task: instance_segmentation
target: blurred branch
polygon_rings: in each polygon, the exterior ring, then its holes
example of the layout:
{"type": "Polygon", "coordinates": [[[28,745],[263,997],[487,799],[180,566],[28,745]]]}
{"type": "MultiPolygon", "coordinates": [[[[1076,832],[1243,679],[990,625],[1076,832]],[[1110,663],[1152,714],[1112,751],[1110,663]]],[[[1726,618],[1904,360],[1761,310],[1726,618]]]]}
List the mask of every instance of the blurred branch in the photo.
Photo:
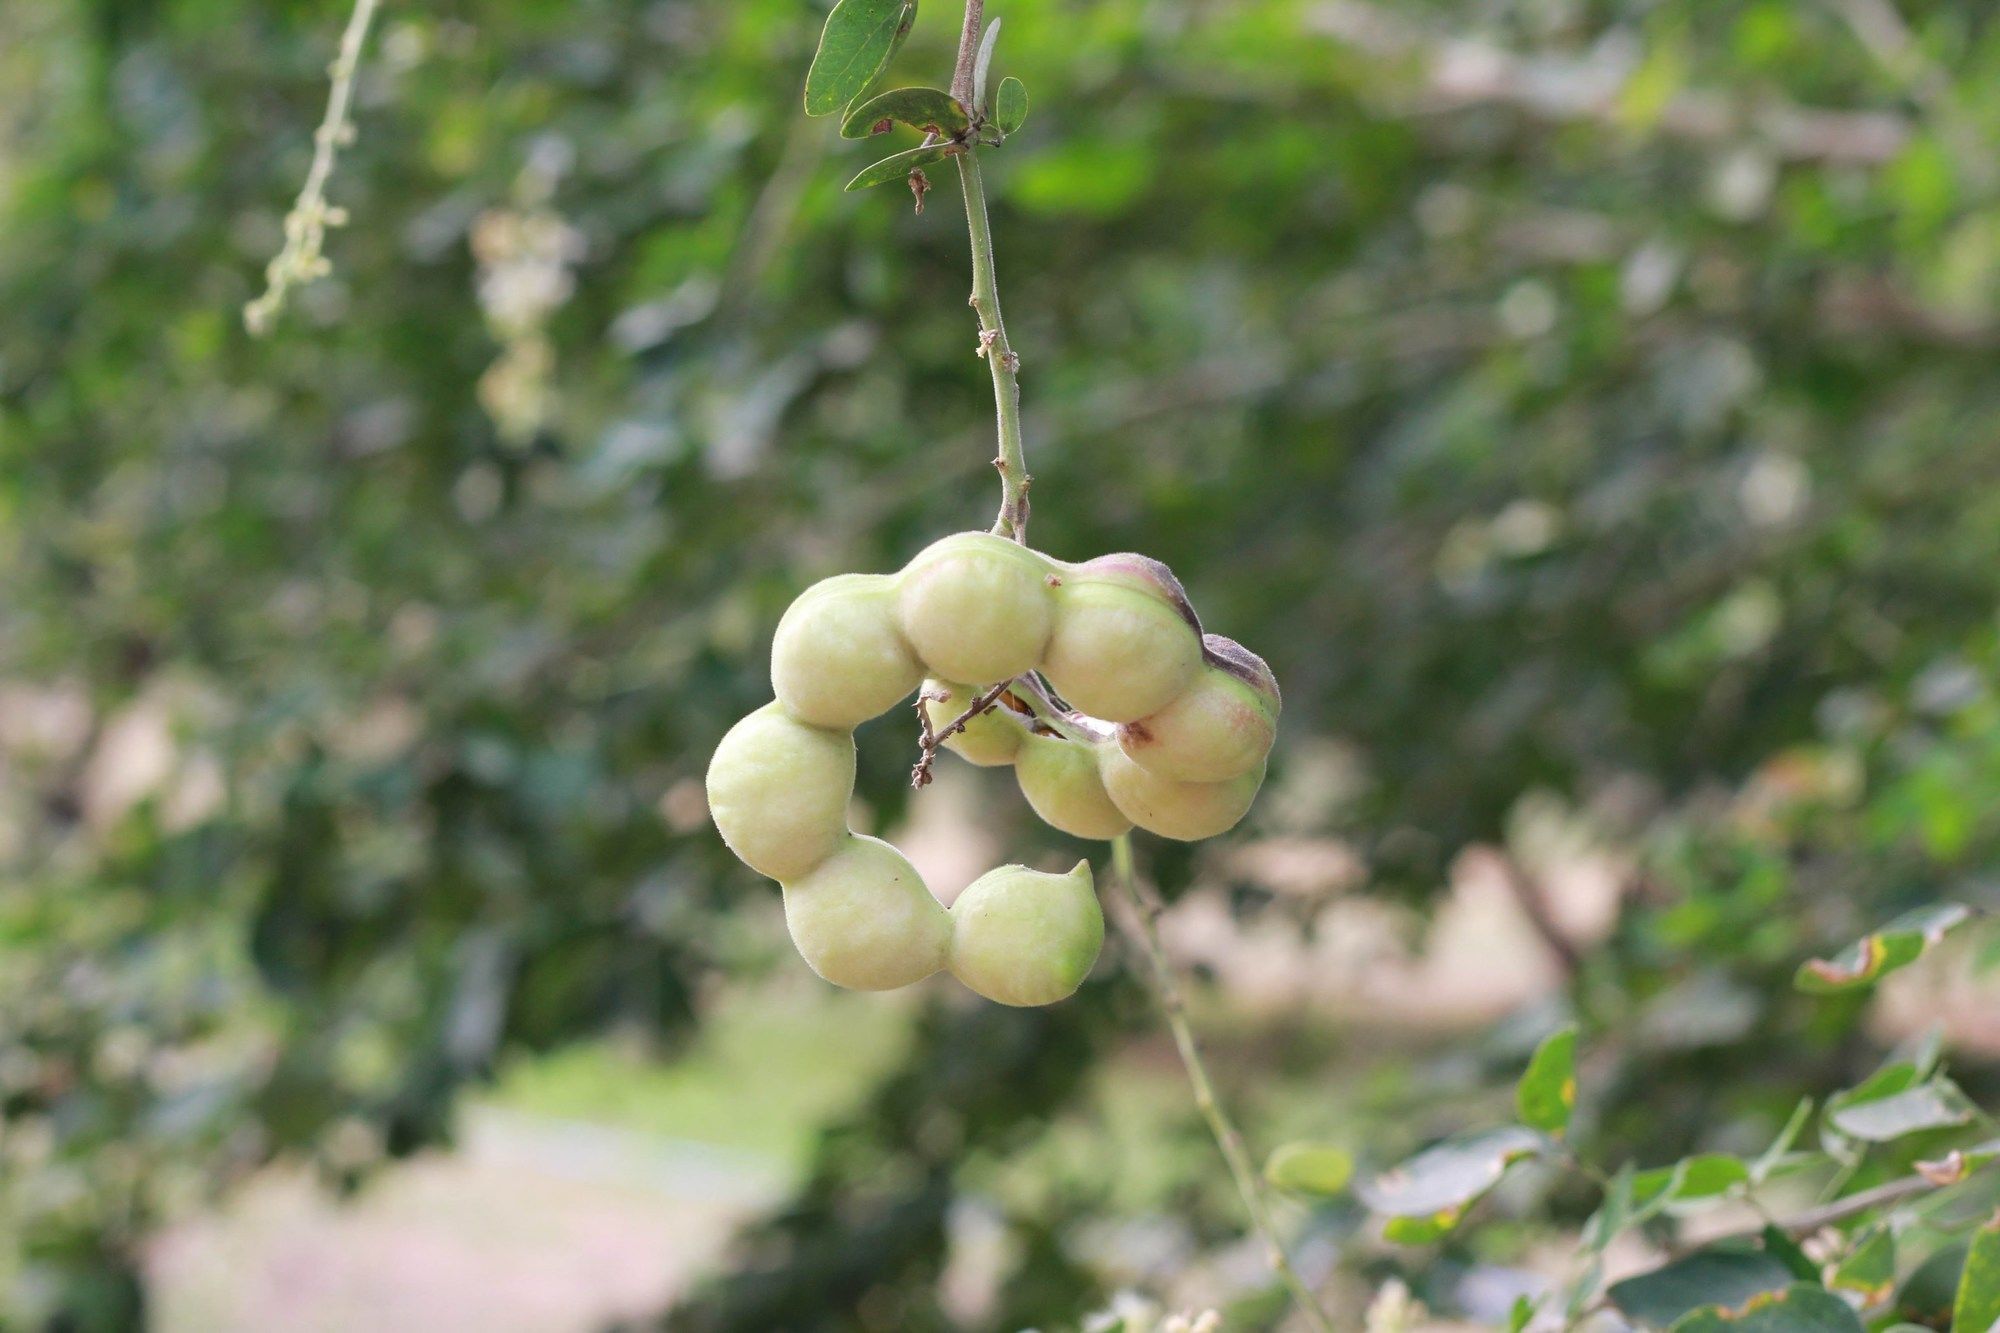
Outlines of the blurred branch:
{"type": "Polygon", "coordinates": [[[1514,854],[1504,849],[1496,849],[1494,855],[1504,884],[1534,931],[1554,956],[1567,977],[1574,978],[1580,970],[1582,959],[1577,947],[1564,933],[1556,922],[1549,906],[1542,882],[1525,868],[1514,854]]]}
{"type": "MultiPolygon", "coordinates": [[[[1310,12],[1309,25],[1375,60],[1402,60],[1419,67],[1421,110],[1453,110],[1488,104],[1508,105],[1549,121],[1588,121],[1621,128],[1631,124],[1620,103],[1639,61],[1610,46],[1587,58],[1519,54],[1467,37],[1434,38],[1387,11],[1356,0],[1326,0],[1310,12]]],[[[1671,96],[1652,122],[1664,134],[1697,142],[1718,142],[1754,136],[1788,159],[1877,166],[1897,156],[1911,136],[1911,125],[1893,113],[1813,108],[1768,97],[1743,110],[1722,94],[1688,88],[1671,96]]]]}
{"type": "Polygon", "coordinates": [[[1167,1020],[1194,1093],[1195,1101],[1223,1155],[1255,1230],[1266,1245],[1268,1260],[1310,1325],[1321,1333],[1332,1333],[1330,1320],[1290,1261],[1276,1234],[1258,1174],[1251,1162],[1243,1136],[1217,1098],[1187,1016],[1175,977],[1156,928],[1162,905],[1136,875],[1128,832],[1112,840],[1113,874],[1127,896],[1131,909],[1131,933],[1149,961],[1155,996],[1167,1020]]]}
{"type": "Polygon", "coordinates": [[[326,229],[345,224],[345,211],[328,206],[324,194],[341,149],[353,141],[355,131],[350,112],[360,55],[379,0],[357,0],[329,72],[331,86],[325,115],[314,136],[315,149],[306,181],[283,224],[285,243],[266,268],[266,290],[243,309],[244,324],[255,336],[268,332],[283,307],[291,288],[325,275],[331,268],[322,251],[326,229]]]}

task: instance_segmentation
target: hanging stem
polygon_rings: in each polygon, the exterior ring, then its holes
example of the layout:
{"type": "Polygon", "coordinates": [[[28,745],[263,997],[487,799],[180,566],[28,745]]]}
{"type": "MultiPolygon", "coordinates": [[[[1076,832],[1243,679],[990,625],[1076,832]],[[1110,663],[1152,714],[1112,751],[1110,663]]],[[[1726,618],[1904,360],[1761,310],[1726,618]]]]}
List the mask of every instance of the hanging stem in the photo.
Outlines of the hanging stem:
{"type": "MultiPolygon", "coordinates": [[[[973,274],[970,302],[979,320],[979,354],[988,361],[993,382],[998,426],[998,453],[993,461],[1002,481],[1002,502],[992,532],[1025,543],[1031,478],[1026,469],[1020,422],[1018,377],[1019,359],[1009,345],[1001,316],[990,227],[977,146],[968,142],[956,156],[970,233],[973,274]]],[[[954,97],[977,116],[980,109],[974,106],[974,69],[983,20],[983,0],[968,0],[951,92],[954,97]]]]}
{"type": "Polygon", "coordinates": [[[1155,996],[1167,1020],[1194,1093],[1195,1102],[1225,1160],[1255,1230],[1265,1244],[1268,1260],[1310,1325],[1320,1333],[1332,1333],[1332,1324],[1314,1295],[1293,1266],[1276,1234],[1260,1179],[1252,1164],[1243,1136],[1218,1100],[1187,1016],[1172,966],[1158,937],[1157,920],[1162,906],[1135,874],[1129,833],[1112,840],[1113,874],[1131,903],[1137,943],[1149,959],[1155,996]]]}

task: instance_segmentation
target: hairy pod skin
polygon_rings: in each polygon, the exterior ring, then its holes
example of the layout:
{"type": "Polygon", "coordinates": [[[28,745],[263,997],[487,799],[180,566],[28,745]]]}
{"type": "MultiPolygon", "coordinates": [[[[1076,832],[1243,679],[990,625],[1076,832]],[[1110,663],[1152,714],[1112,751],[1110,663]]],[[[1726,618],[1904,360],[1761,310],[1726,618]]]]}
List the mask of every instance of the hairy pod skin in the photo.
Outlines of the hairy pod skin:
{"type": "Polygon", "coordinates": [[[1058,576],[1055,625],[1041,666],[1049,680],[1071,705],[1089,715],[1115,723],[1132,722],[1161,710],[1189,685],[1201,663],[1201,629],[1177,580],[1164,565],[1143,556],[1118,554],[1067,567],[1058,576]]]}
{"type": "Polygon", "coordinates": [[[903,631],[920,659],[939,677],[988,685],[1026,673],[1041,660],[1053,623],[1052,563],[1033,551],[1007,539],[983,533],[959,533],[932,544],[911,561],[899,577],[898,607],[903,631]]]}
{"type": "Polygon", "coordinates": [[[1044,874],[1019,865],[1003,866],[985,874],[966,889],[951,909],[952,935],[949,964],[952,974],[975,992],[998,1003],[1015,1006],[1043,1006],[1070,996],[1089,972],[1101,949],[1105,929],[1088,862],[1081,861],[1066,875],[1044,874]]]}
{"type": "Polygon", "coordinates": [[[855,781],[856,753],[849,735],[807,725],[790,717],[774,702],[741,719],[721,740],[708,768],[707,792],[711,815],[727,846],[752,869],[779,881],[797,878],[817,866],[847,837],[846,810],[855,781]]]}
{"type": "Polygon", "coordinates": [[[1263,660],[1233,641],[1213,634],[1204,636],[1203,665],[1187,689],[1160,711],[1118,728],[1117,741],[1125,755],[1154,775],[1190,782],[1220,782],[1246,774],[1264,763],[1274,740],[1281,699],[1276,680],[1263,660]]]}
{"type": "Polygon", "coordinates": [[[1021,791],[1038,816],[1048,825],[1073,836],[1091,839],[1110,839],[1128,831],[1133,823],[1112,802],[1101,780],[1095,746],[1057,736],[1029,735],[1016,759],[1016,774],[1021,791]]]}
{"type": "Polygon", "coordinates": [[[775,697],[794,718],[818,726],[847,731],[882,713],[912,693],[924,671],[903,637],[896,613],[897,582],[892,576],[850,574],[832,577],[810,587],[795,600],[780,621],[773,640],[771,674],[775,697]]]}
{"type": "Polygon", "coordinates": [[[857,990],[887,990],[910,984],[938,971],[946,964],[952,933],[952,920],[907,859],[892,845],[871,837],[849,834],[834,852],[803,877],[783,882],[786,923],[797,949],[817,974],[836,985],[857,990]]]}
{"type": "MultiPolygon", "coordinates": [[[[997,767],[1014,763],[1028,734],[1026,720],[1003,702],[998,702],[988,711],[972,719],[960,730],[944,740],[944,747],[979,767],[997,767]]],[[[969,686],[926,678],[921,687],[925,697],[922,707],[933,730],[941,730],[959,716],[982,691],[969,686]]]]}
{"type": "Polygon", "coordinates": [[[1150,773],[1115,746],[1104,746],[1099,752],[1100,770],[1107,793],[1117,808],[1138,826],[1165,838],[1193,842],[1217,835],[1237,825],[1252,804],[1264,777],[1263,765],[1236,778],[1214,783],[1184,782],[1150,773]]]}

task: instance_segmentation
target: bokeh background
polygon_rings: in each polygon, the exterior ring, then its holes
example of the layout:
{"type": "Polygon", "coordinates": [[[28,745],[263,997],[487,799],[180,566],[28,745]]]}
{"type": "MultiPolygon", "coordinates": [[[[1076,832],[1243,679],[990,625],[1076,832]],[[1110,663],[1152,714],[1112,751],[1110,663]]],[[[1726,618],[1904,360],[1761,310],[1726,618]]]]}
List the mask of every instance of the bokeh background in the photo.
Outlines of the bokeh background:
{"type": "MultiPolygon", "coordinates": [[[[895,568],[935,535],[991,520],[991,398],[969,311],[965,224],[954,191],[841,193],[868,154],[798,107],[824,7],[808,0],[390,0],[369,43],[323,280],[261,341],[240,325],[304,170],[345,5],[328,0],[37,0],[0,9],[0,1323],[28,1329],[901,1329],[1075,1327],[1123,1291],[1269,1328],[1282,1310],[1127,949],[1114,945],[1081,995],[1048,1011],[1002,1011],[939,981],[890,998],[831,994],[789,952],[772,888],[728,857],[707,824],[699,777],[721,731],[767,696],[767,640],[788,599],[828,573],[895,568]]],[[[1969,957],[1947,952],[1870,1001],[1806,1004],[1787,988],[1796,962],[1909,905],[1995,901],[2000,855],[2000,362],[2000,24],[1987,7],[1929,0],[999,0],[998,70],[1028,84],[1028,126],[987,158],[1002,294],[1022,369],[1037,545],[1063,558],[1136,548],[1172,563],[1210,624],[1266,655],[1287,692],[1270,785],[1244,827],[1198,849],[1143,844],[1221,1081],[1255,1148],[1311,1133],[1378,1165],[1493,1112],[1534,1036],[1567,1012],[1587,1027],[1586,1131],[1615,1161],[1762,1144],[1799,1095],[1851,1082],[1895,1042],[1938,1025],[1969,1088],[1992,1093],[2000,1011],[1969,957]]],[[[1394,1279],[1446,1320],[1491,1321],[1563,1257],[1590,1198],[1539,1176],[1504,1194],[1476,1242],[1384,1247],[1350,1206],[1287,1211],[1302,1263],[1349,1317],[1394,1279]]],[[[893,717],[863,731],[859,822],[895,837],[946,894],[998,859],[1101,855],[1034,826],[1005,777],[952,762],[912,801],[913,728],[893,717]]],[[[892,78],[944,82],[958,14],[930,0],[892,78]]]]}

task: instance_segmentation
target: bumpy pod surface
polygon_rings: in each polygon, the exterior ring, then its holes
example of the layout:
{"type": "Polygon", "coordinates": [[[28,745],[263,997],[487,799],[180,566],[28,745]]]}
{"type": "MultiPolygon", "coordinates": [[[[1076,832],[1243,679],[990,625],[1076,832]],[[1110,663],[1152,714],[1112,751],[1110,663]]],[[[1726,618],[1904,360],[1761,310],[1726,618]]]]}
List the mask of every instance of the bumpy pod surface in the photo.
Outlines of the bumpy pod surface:
{"type": "Polygon", "coordinates": [[[980,877],[963,892],[951,909],[952,931],[949,966],[954,976],[983,997],[1008,1005],[1035,1006],[1053,1003],[1073,993],[1093,966],[1102,946],[1104,924],[1088,862],[1081,861],[1064,876],[1037,872],[1019,865],[1003,866],[980,877]]]}
{"type": "Polygon", "coordinates": [[[905,986],[947,966],[975,991],[1006,1004],[1046,1004],[1073,992],[1097,955],[1103,930],[1087,863],[1060,877],[1009,865],[980,878],[947,914],[895,847],[851,832],[845,818],[856,775],[852,728],[894,706],[922,681],[924,715],[939,733],[993,686],[1040,670],[1078,713],[1064,713],[1027,679],[942,742],[977,765],[1015,765],[1022,792],[1045,822],[1079,837],[1110,839],[1134,825],[1186,841],[1222,832],[1243,817],[1260,784],[1278,713],[1278,686],[1261,660],[1227,639],[1204,635],[1177,579],[1159,562],[1124,554],[1067,566],[990,533],[964,533],[933,543],[897,575],[842,575],[809,588],[786,613],[773,639],[772,682],[777,700],[740,721],[720,742],[707,773],[711,811],[725,842],[751,867],[781,882],[791,937],[814,970],[837,985],[870,990],[905,986]]]}
{"type": "Polygon", "coordinates": [[[1035,735],[1027,737],[1015,763],[1017,781],[1024,796],[1043,822],[1073,836],[1092,839],[1111,839],[1131,829],[1132,823],[1109,798],[1100,775],[1096,751],[1108,742],[1091,743],[1055,736],[1035,735]]]}

